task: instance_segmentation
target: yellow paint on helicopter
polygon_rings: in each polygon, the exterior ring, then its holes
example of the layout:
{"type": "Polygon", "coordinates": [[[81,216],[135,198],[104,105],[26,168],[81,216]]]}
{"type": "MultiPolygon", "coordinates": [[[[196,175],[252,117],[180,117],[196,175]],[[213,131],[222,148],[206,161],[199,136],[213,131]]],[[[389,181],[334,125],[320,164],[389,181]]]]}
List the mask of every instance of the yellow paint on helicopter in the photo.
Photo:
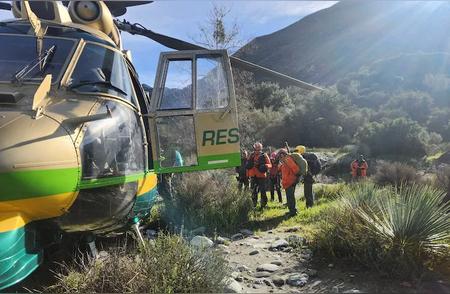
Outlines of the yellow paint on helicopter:
{"type": "Polygon", "coordinates": [[[3,232],[13,230],[21,227],[25,225],[29,222],[41,219],[45,219],[59,216],[65,213],[66,211],[72,204],[79,192],[68,192],[48,196],[8,201],[2,201],[0,207],[0,233],[3,232]]]}
{"type": "Polygon", "coordinates": [[[137,197],[138,197],[145,194],[149,192],[156,187],[157,183],[157,178],[156,174],[152,173],[153,174],[147,174],[145,177],[138,180],[138,186],[137,197]]]}

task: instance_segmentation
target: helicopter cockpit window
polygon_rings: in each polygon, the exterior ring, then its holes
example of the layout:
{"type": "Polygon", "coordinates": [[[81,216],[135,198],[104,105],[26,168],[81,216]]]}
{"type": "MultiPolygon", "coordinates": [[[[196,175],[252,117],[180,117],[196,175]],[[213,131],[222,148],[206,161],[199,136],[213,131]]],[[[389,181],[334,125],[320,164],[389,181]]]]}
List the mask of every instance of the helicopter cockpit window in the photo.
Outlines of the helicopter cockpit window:
{"type": "Polygon", "coordinates": [[[192,109],[192,94],[193,90],[192,85],[192,60],[170,60],[168,65],[166,77],[163,92],[159,106],[159,110],[192,109]]]}
{"type": "Polygon", "coordinates": [[[197,97],[197,102],[196,107],[198,110],[224,108],[228,105],[228,97],[229,99],[228,87],[225,70],[223,64],[223,58],[220,56],[199,56],[197,59],[197,89],[196,93],[197,97]]]}
{"type": "Polygon", "coordinates": [[[135,103],[135,98],[130,79],[127,66],[121,53],[93,43],[87,43],[80,57],[69,82],[69,89],[73,89],[80,92],[102,92],[120,97],[130,102],[135,103]]]}
{"type": "Polygon", "coordinates": [[[88,123],[84,137],[80,147],[80,151],[82,159],[82,173],[83,179],[91,179],[115,176],[120,176],[144,172],[144,153],[142,129],[138,119],[133,111],[112,101],[108,101],[98,110],[98,114],[107,112],[106,105],[110,110],[113,117],[88,123]]]}
{"type": "Polygon", "coordinates": [[[45,56],[44,69],[40,69],[38,58],[38,53],[36,49],[36,38],[32,36],[4,35],[0,35],[0,69],[0,81],[10,82],[15,79],[18,73],[22,71],[20,82],[39,82],[48,74],[52,74],[54,82],[58,80],[62,73],[67,59],[71,54],[75,41],[66,39],[46,37],[44,38],[41,59],[45,56]],[[51,48],[53,48],[47,56],[46,52],[51,48]]]}

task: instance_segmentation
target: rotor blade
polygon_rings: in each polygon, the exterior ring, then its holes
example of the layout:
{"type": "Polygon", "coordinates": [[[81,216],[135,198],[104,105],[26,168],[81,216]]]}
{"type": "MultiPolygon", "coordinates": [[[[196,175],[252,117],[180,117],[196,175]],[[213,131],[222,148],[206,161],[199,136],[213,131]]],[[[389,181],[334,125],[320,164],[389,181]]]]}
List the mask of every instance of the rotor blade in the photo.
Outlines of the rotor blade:
{"type": "MultiPolygon", "coordinates": [[[[143,35],[169,48],[176,50],[206,50],[207,48],[202,47],[179,39],[156,33],[143,27],[123,21],[116,21],[115,23],[120,30],[126,31],[132,34],[143,35]]],[[[233,66],[252,72],[258,72],[266,76],[270,76],[271,79],[283,84],[293,85],[308,90],[324,90],[321,88],[275,71],[238,58],[230,55],[230,61],[233,66]]]]}
{"type": "Polygon", "coordinates": [[[116,17],[124,15],[126,12],[128,7],[136,6],[141,5],[152,3],[154,1],[104,1],[104,2],[107,6],[111,12],[112,15],[116,17]]]}

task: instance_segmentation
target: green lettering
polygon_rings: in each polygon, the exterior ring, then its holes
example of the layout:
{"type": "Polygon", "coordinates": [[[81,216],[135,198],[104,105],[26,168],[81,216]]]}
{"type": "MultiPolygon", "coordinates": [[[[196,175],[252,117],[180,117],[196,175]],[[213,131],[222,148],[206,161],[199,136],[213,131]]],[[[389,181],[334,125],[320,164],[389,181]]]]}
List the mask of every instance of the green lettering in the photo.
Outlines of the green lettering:
{"type": "Polygon", "coordinates": [[[227,129],[221,129],[217,131],[216,145],[228,144],[227,143],[226,139],[227,137],[227,129]],[[221,139],[225,139],[226,140],[221,140],[221,139]]]}
{"type": "Polygon", "coordinates": [[[207,141],[209,141],[211,144],[212,147],[214,144],[215,132],[212,130],[208,130],[203,132],[202,146],[205,146],[207,141]]]}
{"type": "Polygon", "coordinates": [[[238,128],[233,128],[229,130],[228,135],[228,143],[233,144],[233,143],[237,143],[239,140],[239,132],[238,128]]]}

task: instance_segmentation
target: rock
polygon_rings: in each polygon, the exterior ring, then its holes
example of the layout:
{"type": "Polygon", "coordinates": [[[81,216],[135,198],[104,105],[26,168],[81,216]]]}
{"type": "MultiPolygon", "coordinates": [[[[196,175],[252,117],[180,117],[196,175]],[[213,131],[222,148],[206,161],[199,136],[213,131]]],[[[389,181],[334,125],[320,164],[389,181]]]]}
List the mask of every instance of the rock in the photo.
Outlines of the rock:
{"type": "Polygon", "coordinates": [[[254,232],[250,230],[246,229],[243,229],[238,232],[241,233],[243,235],[248,237],[249,236],[253,236],[254,234],[254,232]]]}
{"type": "Polygon", "coordinates": [[[305,243],[305,239],[299,236],[295,235],[291,235],[286,238],[288,239],[286,239],[290,246],[295,248],[303,246],[305,243]]]}
{"type": "Polygon", "coordinates": [[[255,278],[263,278],[271,276],[271,273],[267,271],[257,271],[254,275],[255,278]]]}
{"type": "Polygon", "coordinates": [[[247,266],[243,265],[239,265],[235,268],[240,272],[248,272],[249,270],[249,268],[247,266]]]}
{"type": "Polygon", "coordinates": [[[259,266],[258,266],[256,270],[260,272],[261,271],[274,272],[278,270],[279,268],[279,266],[272,264],[263,264],[259,266]]]}
{"type": "Polygon", "coordinates": [[[276,261],[273,261],[270,263],[278,266],[281,266],[282,265],[282,261],[278,260],[274,260],[276,261]]]}
{"type": "Polygon", "coordinates": [[[308,281],[309,278],[307,274],[293,274],[289,276],[286,282],[288,283],[286,284],[296,287],[301,287],[305,286],[308,281]]]}
{"type": "Polygon", "coordinates": [[[273,231],[269,231],[266,233],[270,234],[273,234],[273,231]]]}
{"type": "Polygon", "coordinates": [[[355,275],[354,274],[350,274],[349,277],[351,278],[355,278],[355,275]]]}
{"type": "Polygon", "coordinates": [[[258,279],[254,281],[254,285],[263,285],[264,283],[262,279],[258,279]]]}
{"type": "Polygon", "coordinates": [[[272,281],[274,285],[278,287],[283,287],[281,286],[285,285],[285,279],[279,276],[274,276],[273,278],[272,276],[272,281]]]}
{"type": "Polygon", "coordinates": [[[364,293],[359,290],[354,288],[343,292],[341,292],[347,294],[358,293],[364,293]]]}
{"type": "Polygon", "coordinates": [[[259,250],[254,250],[250,252],[249,255],[252,255],[250,256],[254,255],[259,254],[259,250]]]}
{"type": "Polygon", "coordinates": [[[224,291],[226,293],[242,293],[243,289],[243,288],[236,280],[232,279],[227,279],[226,284],[224,291]]]}
{"type": "Polygon", "coordinates": [[[291,247],[285,247],[287,248],[283,248],[282,251],[286,253],[288,253],[292,251],[294,249],[291,247]]]}
{"type": "Polygon", "coordinates": [[[146,231],[146,237],[149,239],[155,239],[157,236],[157,232],[154,230],[149,229],[147,230],[146,231]]]}
{"type": "Polygon", "coordinates": [[[231,275],[232,278],[235,279],[240,276],[240,273],[238,272],[232,272],[231,275]]]}
{"type": "Polygon", "coordinates": [[[216,238],[215,243],[221,245],[226,245],[227,241],[226,239],[220,236],[216,238]]]}
{"type": "Polygon", "coordinates": [[[285,240],[284,239],[280,239],[275,241],[270,245],[269,251],[270,250],[274,251],[274,249],[280,250],[280,249],[288,247],[289,243],[285,240]]]}
{"type": "Polygon", "coordinates": [[[263,279],[263,282],[267,285],[265,286],[273,287],[274,286],[271,281],[267,279],[263,279]]]}
{"type": "Polygon", "coordinates": [[[308,269],[304,272],[311,278],[314,278],[318,276],[318,271],[314,269],[308,269]]]}
{"type": "Polygon", "coordinates": [[[412,286],[412,284],[406,281],[403,282],[399,284],[403,287],[411,288],[412,286]]]}
{"type": "Polygon", "coordinates": [[[238,282],[243,282],[244,281],[244,277],[240,276],[239,276],[234,279],[238,282]]]}
{"type": "Polygon", "coordinates": [[[329,265],[328,263],[328,268],[333,268],[334,266],[334,264],[330,263],[329,265]]]}
{"type": "Polygon", "coordinates": [[[310,286],[310,288],[313,288],[317,286],[323,282],[320,280],[316,280],[318,281],[314,281],[310,286]]]}
{"type": "Polygon", "coordinates": [[[108,252],[101,250],[103,251],[99,251],[97,255],[97,259],[103,260],[107,259],[110,255],[108,252]]]}
{"type": "Polygon", "coordinates": [[[191,239],[190,244],[191,246],[198,247],[208,248],[213,246],[213,244],[214,244],[212,240],[204,236],[196,236],[191,239]]]}
{"type": "Polygon", "coordinates": [[[191,235],[201,235],[205,233],[206,232],[206,228],[202,226],[197,228],[196,228],[190,231],[191,235]]]}
{"type": "Polygon", "coordinates": [[[297,232],[301,229],[298,227],[290,227],[292,228],[288,228],[284,231],[287,233],[290,233],[297,232]]]}
{"type": "Polygon", "coordinates": [[[235,241],[239,240],[244,239],[244,235],[240,233],[238,233],[236,234],[232,236],[231,235],[231,240],[234,241],[235,241]]]}
{"type": "Polygon", "coordinates": [[[262,238],[260,237],[255,235],[253,236],[252,237],[252,238],[257,240],[262,238]]]}

